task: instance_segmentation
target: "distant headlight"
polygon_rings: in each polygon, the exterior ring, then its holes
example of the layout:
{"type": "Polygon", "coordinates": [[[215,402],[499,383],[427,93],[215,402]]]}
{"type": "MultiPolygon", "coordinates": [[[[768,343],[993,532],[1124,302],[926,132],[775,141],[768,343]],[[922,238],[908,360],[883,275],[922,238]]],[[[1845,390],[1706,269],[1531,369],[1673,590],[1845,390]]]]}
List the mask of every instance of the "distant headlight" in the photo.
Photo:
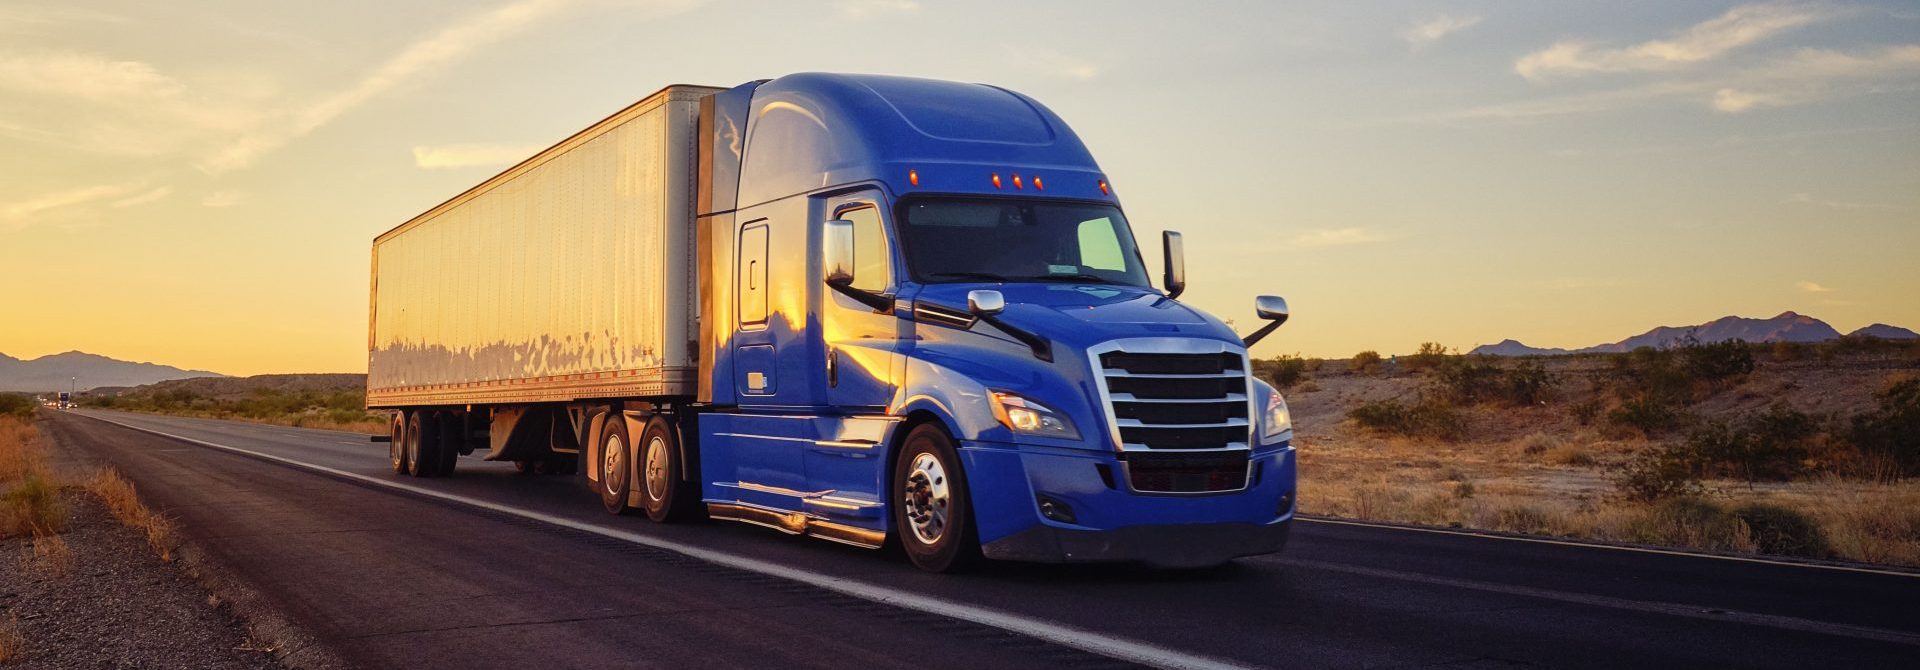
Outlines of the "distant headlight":
{"type": "Polygon", "coordinates": [[[1000,422],[1016,433],[1077,440],[1080,436],[1075,427],[1067,417],[1042,404],[1015,394],[1003,392],[992,392],[994,414],[1000,422]]]}
{"type": "Polygon", "coordinates": [[[1263,415],[1263,421],[1262,442],[1268,441],[1278,437],[1292,430],[1290,411],[1281,393],[1276,390],[1271,394],[1263,415]]]}

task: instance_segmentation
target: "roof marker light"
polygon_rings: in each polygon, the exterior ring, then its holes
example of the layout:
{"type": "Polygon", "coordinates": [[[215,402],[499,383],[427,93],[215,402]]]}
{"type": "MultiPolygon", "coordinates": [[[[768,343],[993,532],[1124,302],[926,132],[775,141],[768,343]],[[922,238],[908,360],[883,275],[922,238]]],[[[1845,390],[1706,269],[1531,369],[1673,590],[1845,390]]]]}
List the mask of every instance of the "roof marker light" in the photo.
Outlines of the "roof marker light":
{"type": "Polygon", "coordinates": [[[910,184],[914,186],[919,186],[919,177],[916,169],[910,169],[908,176],[910,184]]]}
{"type": "Polygon", "coordinates": [[[996,173],[992,173],[991,177],[991,181],[994,187],[998,189],[1002,188],[1002,182],[1000,176],[996,173]]]}
{"type": "Polygon", "coordinates": [[[1012,177],[1012,182],[1016,189],[1022,189],[1024,188],[1022,180],[1020,175],[1014,174],[1012,177]]]}
{"type": "Polygon", "coordinates": [[[1109,185],[1103,180],[1098,180],[1098,187],[1100,191],[1104,196],[1110,194],[1109,185]]]}
{"type": "Polygon", "coordinates": [[[1042,180],[1040,176],[1036,175],[1032,180],[1037,190],[1044,190],[1044,186],[1042,180]]]}

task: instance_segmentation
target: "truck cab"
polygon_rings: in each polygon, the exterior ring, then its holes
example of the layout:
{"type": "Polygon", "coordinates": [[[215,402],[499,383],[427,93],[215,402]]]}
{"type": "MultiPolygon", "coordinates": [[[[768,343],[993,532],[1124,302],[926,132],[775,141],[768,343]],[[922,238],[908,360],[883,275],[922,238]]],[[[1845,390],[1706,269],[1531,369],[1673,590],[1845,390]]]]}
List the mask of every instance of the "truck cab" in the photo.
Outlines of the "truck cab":
{"type": "MultiPolygon", "coordinates": [[[[1185,279],[1179,235],[1165,233],[1166,265],[1155,287],[1115,188],[1071,128],[1038,101],[998,87],[886,76],[797,74],[720,91],[701,101],[696,218],[699,293],[698,396],[686,441],[697,444],[698,496],[710,515],[863,546],[895,540],[919,567],[939,571],[963,567],[978,558],[1060,562],[1138,561],[1167,566],[1200,566],[1282,549],[1293,514],[1296,475],[1290,418],[1280,393],[1253,377],[1247,347],[1286,318],[1285,302],[1264,296],[1256,309],[1271,325],[1244,339],[1215,317],[1177,301],[1185,279]]],[[[640,444],[640,481],[661,476],[640,444]]]]}

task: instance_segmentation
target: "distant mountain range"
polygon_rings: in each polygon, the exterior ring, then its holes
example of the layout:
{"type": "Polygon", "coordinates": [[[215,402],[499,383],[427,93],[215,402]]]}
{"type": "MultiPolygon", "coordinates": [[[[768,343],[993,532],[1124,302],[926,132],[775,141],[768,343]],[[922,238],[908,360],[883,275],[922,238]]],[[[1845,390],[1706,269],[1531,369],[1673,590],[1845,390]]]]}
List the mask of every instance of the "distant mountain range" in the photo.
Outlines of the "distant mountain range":
{"type": "MultiPolygon", "coordinates": [[[[1474,348],[1468,353],[1499,356],[1529,356],[1583,353],[1621,353],[1645,346],[1658,348],[1670,346],[1691,335],[1700,342],[1717,342],[1736,339],[1757,343],[1786,342],[1813,343],[1841,338],[1842,334],[1822,320],[1788,311],[1769,319],[1730,316],[1694,326],[1662,326],[1623,340],[1579,349],[1543,348],[1529,346],[1512,339],[1474,348]]],[[[1854,331],[1847,336],[1864,336],[1892,340],[1907,340],[1920,339],[1920,333],[1904,328],[1878,323],[1854,331]]]]}
{"type": "Polygon", "coordinates": [[[70,384],[81,390],[111,386],[137,386],[175,379],[224,376],[209,371],[184,369],[151,363],[124,361],[89,353],[72,351],[23,361],[0,353],[0,392],[48,392],[69,390],[70,384]]]}

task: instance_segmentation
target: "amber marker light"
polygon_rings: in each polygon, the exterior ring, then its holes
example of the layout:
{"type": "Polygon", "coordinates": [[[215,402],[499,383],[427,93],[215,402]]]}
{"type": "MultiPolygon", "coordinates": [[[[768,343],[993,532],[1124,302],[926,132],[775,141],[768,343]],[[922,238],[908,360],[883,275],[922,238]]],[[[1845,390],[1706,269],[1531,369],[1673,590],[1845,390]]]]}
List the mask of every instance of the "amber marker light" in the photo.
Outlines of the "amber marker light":
{"type": "Polygon", "coordinates": [[[1041,177],[1036,175],[1032,181],[1037,191],[1038,190],[1044,190],[1044,186],[1041,177]]]}
{"type": "Polygon", "coordinates": [[[910,169],[908,177],[910,185],[915,186],[919,186],[919,177],[916,169],[910,169]]]}
{"type": "Polygon", "coordinates": [[[1000,176],[996,173],[992,173],[991,177],[991,181],[994,187],[998,189],[1002,188],[1002,182],[1000,176]]]}
{"type": "Polygon", "coordinates": [[[1103,180],[1098,180],[1098,187],[1100,191],[1104,195],[1110,194],[1108,183],[1103,180]]]}
{"type": "Polygon", "coordinates": [[[1022,189],[1024,188],[1022,180],[1020,175],[1014,174],[1012,177],[1012,182],[1016,189],[1022,189]]]}

